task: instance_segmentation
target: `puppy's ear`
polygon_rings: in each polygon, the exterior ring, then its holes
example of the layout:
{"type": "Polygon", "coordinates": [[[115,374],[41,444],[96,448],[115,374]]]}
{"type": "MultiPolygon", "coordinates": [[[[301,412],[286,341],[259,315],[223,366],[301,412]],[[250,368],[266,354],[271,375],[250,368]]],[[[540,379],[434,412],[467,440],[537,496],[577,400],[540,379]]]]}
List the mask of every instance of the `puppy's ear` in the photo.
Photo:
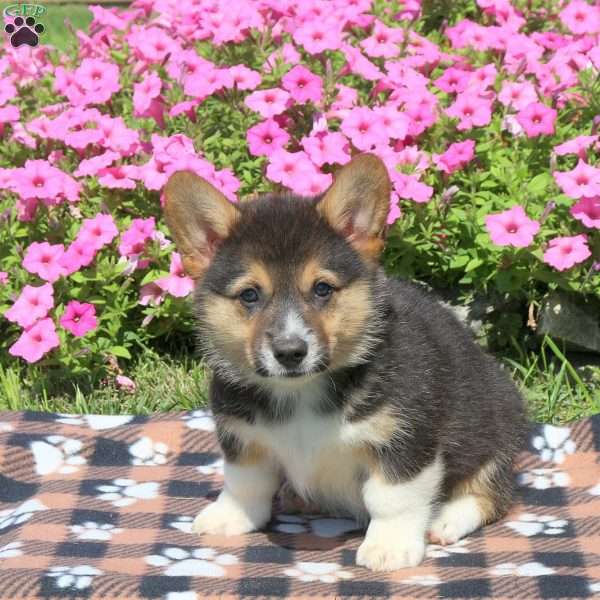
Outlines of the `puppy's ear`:
{"type": "Polygon", "coordinates": [[[240,215],[239,210],[220,192],[204,179],[189,171],[179,171],[170,176],[164,191],[166,200],[164,210],[166,220],[182,258],[183,267],[187,275],[195,279],[200,278],[208,267],[220,242],[227,238],[240,215]]]}
{"type": "Polygon", "coordinates": [[[368,260],[377,260],[384,244],[391,189],[391,185],[387,169],[379,158],[371,154],[360,154],[340,170],[334,182],[317,206],[320,213],[334,229],[342,235],[368,260]]]}

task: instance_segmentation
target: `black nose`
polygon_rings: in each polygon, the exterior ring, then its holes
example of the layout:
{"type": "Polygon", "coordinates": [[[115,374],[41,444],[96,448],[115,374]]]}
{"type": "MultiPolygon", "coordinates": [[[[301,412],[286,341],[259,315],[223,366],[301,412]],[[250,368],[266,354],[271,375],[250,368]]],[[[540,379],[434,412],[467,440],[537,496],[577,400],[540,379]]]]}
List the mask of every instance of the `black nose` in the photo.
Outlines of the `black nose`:
{"type": "Polygon", "coordinates": [[[292,368],[296,367],[300,364],[307,354],[308,348],[308,343],[298,336],[290,336],[288,337],[277,337],[273,339],[272,344],[273,353],[277,361],[286,368],[292,368]]]}

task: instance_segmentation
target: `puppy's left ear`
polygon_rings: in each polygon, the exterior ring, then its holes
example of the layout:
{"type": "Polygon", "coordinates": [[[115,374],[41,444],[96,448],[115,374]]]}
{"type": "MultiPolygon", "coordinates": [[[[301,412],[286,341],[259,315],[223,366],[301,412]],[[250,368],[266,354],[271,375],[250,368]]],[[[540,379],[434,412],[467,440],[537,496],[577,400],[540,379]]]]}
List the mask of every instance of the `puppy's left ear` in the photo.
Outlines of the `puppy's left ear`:
{"type": "Polygon", "coordinates": [[[387,169],[382,161],[374,154],[360,154],[341,169],[334,182],[317,206],[318,211],[336,231],[345,237],[360,254],[369,260],[377,261],[384,244],[391,189],[391,184],[387,169]]]}

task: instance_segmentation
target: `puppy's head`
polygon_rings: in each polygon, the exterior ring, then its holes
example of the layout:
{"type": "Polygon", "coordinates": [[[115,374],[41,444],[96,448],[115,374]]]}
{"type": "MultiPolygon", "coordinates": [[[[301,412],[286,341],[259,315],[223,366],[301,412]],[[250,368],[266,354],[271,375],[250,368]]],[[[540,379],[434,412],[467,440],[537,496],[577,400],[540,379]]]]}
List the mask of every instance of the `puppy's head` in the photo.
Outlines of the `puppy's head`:
{"type": "Polygon", "coordinates": [[[226,377],[268,383],[300,383],[327,369],[333,370],[367,361],[377,337],[378,312],[377,295],[374,289],[378,257],[383,245],[391,184],[385,166],[374,155],[364,154],[357,157],[342,169],[333,184],[323,196],[315,199],[271,195],[238,205],[232,204],[209,183],[189,172],[178,172],[171,176],[165,190],[165,216],[180,252],[186,273],[197,281],[195,305],[200,327],[200,342],[211,365],[226,377]]]}

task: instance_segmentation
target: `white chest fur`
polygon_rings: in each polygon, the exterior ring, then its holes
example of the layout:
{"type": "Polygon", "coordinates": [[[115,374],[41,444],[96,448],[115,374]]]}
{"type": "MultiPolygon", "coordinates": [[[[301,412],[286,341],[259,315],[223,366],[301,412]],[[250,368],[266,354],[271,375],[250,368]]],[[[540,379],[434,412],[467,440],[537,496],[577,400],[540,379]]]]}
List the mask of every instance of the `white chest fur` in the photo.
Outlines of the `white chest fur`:
{"type": "Polygon", "coordinates": [[[346,423],[341,412],[323,415],[315,407],[315,396],[307,390],[290,400],[294,403],[293,416],[281,424],[259,421],[253,425],[239,424],[235,427],[235,432],[245,443],[255,443],[266,449],[271,458],[276,462],[297,493],[308,500],[314,500],[325,509],[334,512],[348,512],[359,517],[365,512],[361,491],[363,476],[368,465],[367,454],[364,449],[364,424],[346,423]]]}

